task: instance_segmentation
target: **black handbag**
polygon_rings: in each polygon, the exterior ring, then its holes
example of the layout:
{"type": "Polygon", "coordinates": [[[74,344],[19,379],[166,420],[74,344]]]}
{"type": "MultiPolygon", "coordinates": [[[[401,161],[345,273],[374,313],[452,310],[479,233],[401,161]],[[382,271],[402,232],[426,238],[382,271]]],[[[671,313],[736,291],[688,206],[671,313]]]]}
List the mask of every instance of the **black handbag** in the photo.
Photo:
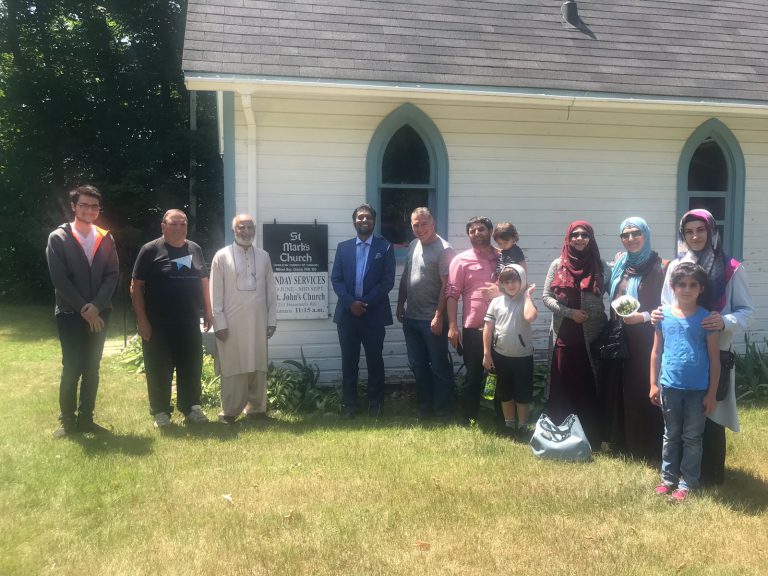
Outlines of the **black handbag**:
{"type": "Polygon", "coordinates": [[[593,350],[601,360],[623,360],[629,358],[629,351],[624,330],[624,322],[619,318],[608,321],[593,345],[593,350]]]}
{"type": "Polygon", "coordinates": [[[735,353],[730,350],[720,350],[720,362],[721,366],[720,375],[716,396],[716,400],[720,401],[724,400],[730,391],[731,379],[731,371],[735,365],[735,353]]]}

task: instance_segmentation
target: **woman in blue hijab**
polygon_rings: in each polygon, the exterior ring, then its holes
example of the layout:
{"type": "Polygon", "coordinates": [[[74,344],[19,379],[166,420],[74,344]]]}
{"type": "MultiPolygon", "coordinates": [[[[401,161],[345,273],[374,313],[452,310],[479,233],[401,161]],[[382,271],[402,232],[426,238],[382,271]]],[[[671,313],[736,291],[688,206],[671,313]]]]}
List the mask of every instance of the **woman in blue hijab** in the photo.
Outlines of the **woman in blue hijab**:
{"type": "Polygon", "coordinates": [[[619,236],[625,250],[617,254],[612,265],[612,271],[608,286],[611,302],[624,295],[630,295],[640,302],[640,309],[630,316],[621,319],[611,308],[611,321],[623,323],[629,353],[627,359],[604,362],[600,395],[604,427],[604,439],[614,447],[636,457],[654,461],[660,457],[663,431],[663,421],[661,411],[650,403],[648,397],[650,358],[654,335],[654,329],[650,321],[650,313],[659,306],[668,261],[661,259],[651,246],[651,232],[645,220],[639,217],[631,217],[624,220],[619,227],[619,236]]]}

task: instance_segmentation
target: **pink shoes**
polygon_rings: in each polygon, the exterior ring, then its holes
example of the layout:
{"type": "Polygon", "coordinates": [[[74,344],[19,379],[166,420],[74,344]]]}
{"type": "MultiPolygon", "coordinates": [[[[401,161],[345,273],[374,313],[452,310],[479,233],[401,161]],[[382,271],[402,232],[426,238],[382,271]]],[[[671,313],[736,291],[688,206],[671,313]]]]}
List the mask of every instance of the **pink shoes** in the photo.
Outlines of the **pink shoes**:
{"type": "Polygon", "coordinates": [[[688,494],[688,490],[682,489],[675,489],[669,496],[669,503],[682,503],[687,498],[688,494]]]}
{"type": "Polygon", "coordinates": [[[663,483],[656,486],[654,491],[656,495],[662,496],[666,496],[670,495],[673,491],[673,487],[663,483]]]}
{"type": "Polygon", "coordinates": [[[654,488],[654,493],[659,496],[667,496],[669,503],[682,503],[688,497],[688,490],[684,489],[675,488],[662,482],[654,488]]]}

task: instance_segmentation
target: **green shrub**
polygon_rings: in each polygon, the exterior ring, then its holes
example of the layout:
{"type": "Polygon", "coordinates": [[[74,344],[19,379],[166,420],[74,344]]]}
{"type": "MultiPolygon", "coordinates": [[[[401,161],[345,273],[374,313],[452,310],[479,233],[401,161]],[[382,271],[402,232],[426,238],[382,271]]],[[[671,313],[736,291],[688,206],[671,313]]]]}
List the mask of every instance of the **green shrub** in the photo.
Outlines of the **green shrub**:
{"type": "Polygon", "coordinates": [[[220,375],[216,374],[214,364],[214,359],[212,355],[204,353],[201,377],[201,399],[200,397],[201,406],[211,408],[220,408],[221,379],[220,375]]]}
{"type": "Polygon", "coordinates": [[[318,384],[320,372],[318,367],[314,364],[308,363],[301,348],[301,362],[294,360],[287,360],[282,363],[289,367],[277,367],[270,363],[268,374],[268,396],[270,408],[290,413],[315,412],[339,412],[341,404],[341,399],[338,386],[319,388],[318,384]]]}
{"type": "MultiPolygon", "coordinates": [[[[221,387],[220,376],[215,373],[214,362],[214,358],[210,354],[204,353],[201,377],[201,406],[209,408],[216,408],[220,406],[220,391],[221,387]]],[[[137,375],[145,372],[141,338],[136,334],[128,340],[128,344],[119,356],[119,363],[132,373],[137,375]]]]}
{"type": "Polygon", "coordinates": [[[768,368],[765,355],[768,348],[768,339],[764,339],[763,345],[767,348],[761,350],[760,346],[749,339],[749,334],[745,334],[745,354],[736,354],[735,371],[737,400],[764,401],[768,400],[768,368]]]}
{"type": "MultiPolygon", "coordinates": [[[[339,412],[341,404],[341,398],[338,386],[318,388],[320,372],[317,366],[308,362],[301,349],[301,361],[289,360],[282,362],[288,367],[277,367],[270,363],[267,378],[267,392],[270,408],[288,413],[329,412],[339,412]]],[[[204,352],[201,379],[201,406],[208,408],[220,407],[221,377],[215,372],[214,357],[204,352]]],[[[144,374],[144,363],[140,336],[134,335],[120,355],[119,362],[133,374],[144,374]]]]}
{"type": "Polygon", "coordinates": [[[140,374],[144,373],[144,364],[143,353],[141,343],[141,338],[136,334],[129,339],[126,347],[124,348],[119,357],[119,363],[124,366],[132,373],[136,374],[140,374]]]}

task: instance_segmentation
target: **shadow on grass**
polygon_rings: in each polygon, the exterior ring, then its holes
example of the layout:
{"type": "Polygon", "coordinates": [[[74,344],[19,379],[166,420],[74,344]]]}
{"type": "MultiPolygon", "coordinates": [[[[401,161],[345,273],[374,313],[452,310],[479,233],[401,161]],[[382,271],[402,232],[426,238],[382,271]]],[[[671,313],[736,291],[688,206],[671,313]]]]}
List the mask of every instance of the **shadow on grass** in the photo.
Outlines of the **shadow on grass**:
{"type": "Polygon", "coordinates": [[[156,431],[165,438],[179,439],[184,441],[195,440],[208,440],[213,439],[223,441],[229,441],[237,439],[240,432],[239,426],[226,426],[215,422],[211,422],[206,424],[185,425],[174,424],[156,431]]]}
{"type": "Polygon", "coordinates": [[[726,469],[726,479],[724,485],[711,489],[712,498],[734,510],[752,516],[763,515],[768,509],[768,483],[762,479],[745,470],[737,469],[726,469]]]}
{"type": "Polygon", "coordinates": [[[113,453],[136,456],[144,456],[151,453],[152,446],[154,439],[150,437],[131,434],[117,434],[113,432],[95,434],[78,434],[67,437],[82,447],[84,453],[90,457],[113,453]]]}
{"type": "Polygon", "coordinates": [[[262,428],[298,435],[320,431],[332,430],[337,431],[362,431],[374,429],[404,429],[417,428],[427,430],[439,430],[447,427],[458,426],[465,428],[475,428],[482,433],[494,436],[498,435],[496,425],[491,414],[482,414],[478,423],[472,426],[462,426],[457,420],[427,419],[418,418],[416,409],[397,410],[385,408],[385,412],[382,416],[376,417],[369,416],[363,412],[351,418],[341,414],[333,413],[322,414],[316,413],[298,415],[298,420],[282,420],[279,414],[265,422],[254,425],[245,424],[243,428],[254,429],[262,428]]]}
{"type": "Polygon", "coordinates": [[[177,439],[186,441],[191,440],[215,440],[227,442],[237,439],[241,433],[249,431],[287,431],[293,429],[298,423],[285,421],[275,418],[266,418],[253,421],[241,419],[235,424],[225,425],[213,420],[206,424],[197,424],[193,425],[175,424],[157,431],[162,437],[177,439]]]}

